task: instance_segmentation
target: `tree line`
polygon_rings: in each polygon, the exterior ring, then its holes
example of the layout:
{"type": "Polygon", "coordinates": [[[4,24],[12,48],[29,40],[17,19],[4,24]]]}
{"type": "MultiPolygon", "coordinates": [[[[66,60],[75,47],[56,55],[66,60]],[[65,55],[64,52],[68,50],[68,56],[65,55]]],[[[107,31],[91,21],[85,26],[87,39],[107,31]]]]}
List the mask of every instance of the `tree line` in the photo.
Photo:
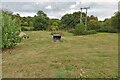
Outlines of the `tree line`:
{"type": "MultiPolygon", "coordinates": [[[[27,31],[32,30],[51,30],[51,28],[56,28],[62,30],[68,30],[75,29],[75,26],[80,23],[80,14],[82,14],[84,18],[87,15],[84,13],[79,12],[75,12],[71,14],[68,14],[68,13],[62,16],[61,19],[62,20],[56,19],[50,19],[43,11],[39,11],[36,13],[38,14],[33,17],[30,16],[26,17],[22,17],[18,14],[14,14],[13,16],[12,12],[8,11],[7,11],[12,17],[12,19],[17,18],[18,21],[17,21],[20,26],[23,31],[26,30],[24,31],[29,30],[27,31]]],[[[88,23],[87,24],[87,30],[93,30],[103,32],[118,32],[118,25],[120,20],[118,19],[120,15],[120,12],[116,12],[111,18],[107,18],[103,21],[99,21],[98,19],[99,18],[93,15],[89,16],[87,16],[88,23]]],[[[85,24],[85,18],[82,19],[83,24],[85,24]]]]}
{"type": "MultiPolygon", "coordinates": [[[[39,11],[36,13],[38,14],[33,17],[27,16],[29,17],[21,17],[19,16],[21,15],[17,14],[13,16],[19,18],[20,23],[22,31],[23,30],[29,30],[27,31],[32,30],[53,30],[57,29],[62,30],[69,30],[67,31],[75,29],[75,26],[80,23],[80,14],[82,14],[84,18],[87,15],[84,13],[79,12],[75,12],[71,14],[66,14],[61,17],[61,20],[57,19],[50,19],[43,11],[39,11]]],[[[98,19],[99,18],[93,15],[89,16],[87,16],[88,23],[87,24],[87,30],[94,30],[98,32],[118,32],[118,25],[120,21],[118,18],[119,18],[120,14],[120,12],[116,12],[111,18],[107,18],[103,21],[99,21],[98,19]]],[[[85,24],[85,18],[82,19],[83,24],[85,24]]]]}

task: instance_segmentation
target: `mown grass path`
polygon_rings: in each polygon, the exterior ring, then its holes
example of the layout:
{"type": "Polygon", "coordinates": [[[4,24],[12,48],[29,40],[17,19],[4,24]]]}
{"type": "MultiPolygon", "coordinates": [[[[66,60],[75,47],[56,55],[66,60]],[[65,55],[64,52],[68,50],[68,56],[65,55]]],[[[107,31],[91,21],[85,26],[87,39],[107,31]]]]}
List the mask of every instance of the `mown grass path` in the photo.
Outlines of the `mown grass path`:
{"type": "Polygon", "coordinates": [[[36,77],[41,78],[39,77],[46,78],[77,78],[81,77],[96,78],[104,78],[104,77],[108,78],[112,77],[114,78],[118,76],[118,35],[113,33],[100,33],[92,35],[82,36],[73,36],[71,33],[63,32],[64,35],[62,39],[63,42],[60,42],[56,43],[52,41],[52,37],[49,32],[43,31],[29,31],[31,32],[26,32],[30,37],[30,39],[24,40],[19,44],[17,45],[15,49],[7,50],[3,52],[3,77],[12,78],[16,77],[17,78],[25,78],[29,77],[34,78],[36,77]]]}

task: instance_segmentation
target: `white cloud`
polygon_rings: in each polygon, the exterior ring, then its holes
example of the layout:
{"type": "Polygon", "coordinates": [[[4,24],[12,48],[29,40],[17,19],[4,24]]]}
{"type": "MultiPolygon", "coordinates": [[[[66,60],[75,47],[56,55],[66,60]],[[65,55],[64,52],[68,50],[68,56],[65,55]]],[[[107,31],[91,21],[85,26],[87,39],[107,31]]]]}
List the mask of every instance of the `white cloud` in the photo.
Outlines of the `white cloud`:
{"type": "Polygon", "coordinates": [[[36,13],[32,13],[31,11],[31,13],[25,12],[16,12],[12,13],[15,14],[19,13],[21,17],[25,17],[29,16],[34,17],[32,16],[36,15],[36,13]]]}
{"type": "Polygon", "coordinates": [[[70,8],[75,8],[77,6],[75,5],[71,5],[70,8]]]}
{"type": "Polygon", "coordinates": [[[52,7],[51,6],[47,6],[47,7],[44,8],[46,9],[52,9],[52,7]]]}
{"type": "Polygon", "coordinates": [[[69,7],[72,9],[75,8],[79,5],[80,5],[80,2],[77,2],[69,7]]]}
{"type": "Polygon", "coordinates": [[[48,15],[48,17],[52,19],[53,18],[57,18],[59,17],[53,16],[48,15]]]}

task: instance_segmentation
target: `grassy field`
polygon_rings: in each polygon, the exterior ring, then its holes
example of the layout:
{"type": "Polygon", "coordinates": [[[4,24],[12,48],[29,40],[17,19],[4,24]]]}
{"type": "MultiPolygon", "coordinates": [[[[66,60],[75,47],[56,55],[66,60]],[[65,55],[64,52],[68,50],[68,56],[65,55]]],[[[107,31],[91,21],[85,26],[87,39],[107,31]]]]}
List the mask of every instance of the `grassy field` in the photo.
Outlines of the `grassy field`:
{"type": "Polygon", "coordinates": [[[114,78],[118,77],[118,35],[114,33],[100,33],[92,35],[82,36],[73,36],[71,33],[63,32],[64,36],[62,38],[62,42],[54,42],[52,41],[52,37],[49,32],[41,31],[33,31],[29,32],[25,32],[30,36],[30,39],[23,40],[20,44],[17,45],[15,49],[11,49],[3,51],[2,60],[3,58],[3,67],[2,65],[3,73],[3,77],[6,78],[28,78],[26,77],[35,78],[61,78],[78,78],[82,77],[86,78],[114,78]]]}

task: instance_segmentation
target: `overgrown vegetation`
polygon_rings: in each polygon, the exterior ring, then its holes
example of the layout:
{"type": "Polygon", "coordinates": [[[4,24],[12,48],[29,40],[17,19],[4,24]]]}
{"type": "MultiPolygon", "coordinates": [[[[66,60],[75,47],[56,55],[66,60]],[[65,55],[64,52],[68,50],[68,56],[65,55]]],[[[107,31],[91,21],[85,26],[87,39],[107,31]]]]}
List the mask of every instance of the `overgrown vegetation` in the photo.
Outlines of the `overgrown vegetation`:
{"type": "Polygon", "coordinates": [[[18,23],[16,18],[12,19],[11,13],[10,13],[6,11],[2,11],[2,15],[1,13],[2,17],[2,48],[10,48],[15,47],[15,46],[19,41],[20,43],[20,39],[18,35],[19,35],[19,31],[18,31],[20,27],[20,25],[18,23]]]}
{"type": "MultiPolygon", "coordinates": [[[[87,26],[87,30],[91,30],[93,31],[89,31],[87,32],[91,32],[95,33],[95,31],[100,32],[104,32],[117,33],[118,31],[118,25],[120,21],[119,16],[120,18],[120,12],[117,12],[113,15],[115,16],[113,16],[109,19],[106,18],[104,21],[98,21],[98,18],[93,15],[87,17],[88,22],[87,26]]],[[[72,30],[74,30],[76,25],[80,23],[79,18],[80,20],[80,14],[82,13],[78,12],[74,12],[73,14],[67,14],[62,17],[61,21],[61,25],[62,29],[68,30],[70,32],[75,32],[72,30]]],[[[83,24],[85,24],[85,20],[83,18],[83,24]]],[[[85,13],[83,13],[83,17],[85,17],[85,13]]],[[[77,32],[75,33],[80,34],[76,29],[77,32]]],[[[87,34],[86,32],[85,34],[87,34]]]]}
{"type": "Polygon", "coordinates": [[[75,30],[69,32],[74,33],[74,35],[87,35],[94,34],[98,33],[94,30],[85,30],[85,27],[83,23],[80,23],[75,26],[75,30]]]}
{"type": "Polygon", "coordinates": [[[75,27],[74,34],[76,35],[80,35],[81,33],[81,35],[84,34],[85,34],[85,27],[83,23],[79,23],[81,24],[77,24],[75,27]]]}

